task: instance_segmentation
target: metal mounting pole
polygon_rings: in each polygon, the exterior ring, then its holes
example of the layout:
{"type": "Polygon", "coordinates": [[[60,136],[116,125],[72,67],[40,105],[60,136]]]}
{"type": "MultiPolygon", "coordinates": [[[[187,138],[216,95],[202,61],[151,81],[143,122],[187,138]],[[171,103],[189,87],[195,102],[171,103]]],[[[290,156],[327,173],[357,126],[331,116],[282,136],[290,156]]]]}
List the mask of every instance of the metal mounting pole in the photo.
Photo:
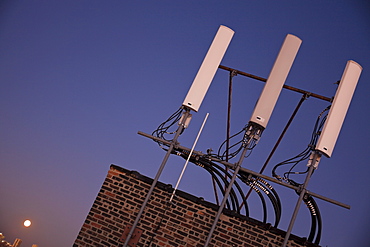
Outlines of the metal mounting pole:
{"type": "Polygon", "coordinates": [[[237,175],[241,167],[242,163],[249,148],[252,140],[257,140],[259,139],[262,132],[262,131],[259,126],[249,125],[247,131],[251,131],[251,132],[248,137],[248,140],[239,159],[239,160],[235,165],[235,167],[233,175],[226,190],[222,201],[212,226],[208,234],[204,247],[208,247],[209,244],[216,226],[224,208],[229,195],[236,178],[237,175]]]}
{"type": "MultiPolygon", "coordinates": [[[[265,162],[259,172],[261,174],[263,173],[269,162],[279,145],[293,120],[301,106],[305,99],[306,100],[308,96],[308,95],[303,94],[301,98],[295,109],[292,114],[286,125],[283,130],[274,146],[265,162]]],[[[252,186],[246,194],[243,201],[241,203],[239,207],[239,211],[242,208],[246,200],[247,200],[251,193],[253,189],[252,186]]]]}
{"type": "MultiPolygon", "coordinates": [[[[229,72],[229,78],[228,97],[228,101],[227,116],[227,120],[226,139],[226,162],[228,162],[229,149],[230,141],[229,142],[230,136],[230,130],[231,126],[230,121],[231,117],[231,113],[232,97],[233,77],[237,75],[236,71],[234,70],[229,72]]],[[[226,171],[228,169],[227,165],[226,167],[226,171]]],[[[225,173],[226,179],[227,177],[225,173]]]]}
{"type": "Polygon", "coordinates": [[[146,197],[140,209],[136,218],[126,239],[123,245],[123,247],[127,247],[130,240],[138,223],[145,208],[157,183],[162,172],[172,151],[177,143],[178,145],[177,140],[179,136],[182,132],[184,128],[187,119],[190,114],[190,110],[187,108],[184,109],[186,110],[183,114],[182,120],[181,121],[173,139],[172,140],[168,150],[159,168],[150,188],[146,197]]]}
{"type": "MultiPolygon", "coordinates": [[[[229,160],[229,156],[230,138],[230,130],[231,126],[230,122],[231,116],[232,95],[233,77],[237,75],[236,71],[234,70],[229,72],[229,78],[228,97],[227,117],[226,139],[226,156],[225,161],[228,162],[229,160]]],[[[228,178],[227,174],[229,169],[229,167],[227,166],[225,166],[225,171],[226,169],[225,176],[225,180],[229,179],[228,178]]],[[[225,184],[225,188],[226,190],[226,186],[225,184]]]]}
{"type": "Polygon", "coordinates": [[[208,245],[210,241],[217,224],[217,223],[224,208],[225,204],[227,200],[233,185],[235,181],[237,175],[239,171],[245,155],[248,149],[248,147],[245,147],[241,156],[237,164],[236,165],[233,175],[225,192],[223,199],[221,203],[218,211],[212,226],[210,230],[205,244],[204,247],[208,247],[208,245]]]}
{"type": "Polygon", "coordinates": [[[313,159],[308,161],[311,162],[308,164],[309,168],[304,183],[303,183],[301,188],[299,197],[296,204],[292,217],[288,227],[282,247],[286,247],[287,244],[294,225],[300,206],[305,195],[307,191],[306,189],[309,182],[311,176],[313,172],[317,167],[321,157],[321,153],[317,151],[312,151],[314,152],[312,158],[313,159]]]}

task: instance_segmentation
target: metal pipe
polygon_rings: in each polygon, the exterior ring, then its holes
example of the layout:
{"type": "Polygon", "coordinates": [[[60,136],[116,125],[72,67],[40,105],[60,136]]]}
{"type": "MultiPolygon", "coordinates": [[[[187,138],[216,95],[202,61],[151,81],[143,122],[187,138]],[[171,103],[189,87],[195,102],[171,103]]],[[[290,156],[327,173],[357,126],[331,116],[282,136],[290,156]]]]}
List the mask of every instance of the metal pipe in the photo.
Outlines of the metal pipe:
{"type": "Polygon", "coordinates": [[[282,132],[273,148],[265,162],[259,173],[263,173],[266,167],[276,150],[284,136],[291,124],[298,111],[305,99],[307,99],[307,95],[305,93],[301,98],[294,111],[291,116],[282,132]]]}
{"type": "MultiPolygon", "coordinates": [[[[291,86],[285,85],[283,85],[283,88],[300,93],[309,95],[312,97],[316,98],[330,102],[332,102],[332,98],[327,97],[317,94],[313,93],[303,90],[291,86]]],[[[241,71],[237,70],[221,65],[219,65],[219,68],[224,70],[231,71],[235,71],[235,73],[248,77],[254,79],[264,82],[268,81],[267,80],[267,79],[257,76],[241,71]]]]}
{"type": "MultiPolygon", "coordinates": [[[[228,98],[227,119],[226,140],[226,162],[230,161],[229,160],[229,156],[230,139],[230,135],[231,123],[230,125],[231,118],[231,114],[232,96],[232,92],[233,78],[236,74],[237,73],[233,70],[234,71],[230,71],[229,76],[228,98]]],[[[229,167],[227,166],[225,166],[225,177],[227,180],[227,174],[229,167]]],[[[225,184],[225,188],[226,190],[226,186],[225,184]]]]}
{"type": "Polygon", "coordinates": [[[230,71],[229,75],[229,79],[228,96],[228,100],[227,117],[227,121],[226,140],[226,161],[228,162],[229,149],[230,141],[230,125],[231,113],[232,95],[232,91],[233,77],[235,73],[234,71],[230,71]]]}
{"type": "Polygon", "coordinates": [[[231,190],[242,164],[245,157],[246,153],[250,147],[252,140],[259,139],[262,132],[262,130],[258,127],[251,125],[250,128],[251,133],[249,134],[247,143],[245,143],[245,146],[241,155],[238,162],[235,165],[235,167],[234,172],[226,191],[225,192],[224,196],[218,211],[215,218],[212,226],[208,234],[204,247],[208,247],[209,244],[218,221],[225,206],[225,204],[227,200],[231,190]]]}
{"type": "Polygon", "coordinates": [[[306,193],[306,189],[312,174],[315,168],[316,163],[318,163],[321,156],[321,153],[314,151],[315,152],[311,163],[304,182],[301,188],[300,194],[295,207],[293,214],[286,233],[282,246],[282,247],[286,247],[287,244],[294,225],[295,221],[299,211],[300,206],[302,202],[303,198],[306,193]]]}
{"type": "Polygon", "coordinates": [[[310,191],[308,190],[307,189],[306,194],[310,195],[314,197],[322,200],[336,205],[344,208],[349,209],[347,210],[351,209],[351,206],[347,204],[343,203],[340,202],[333,199],[328,198],[324,196],[318,194],[310,191]]]}
{"type": "Polygon", "coordinates": [[[238,173],[242,162],[246,153],[247,149],[247,147],[245,147],[238,163],[237,164],[230,182],[225,193],[222,201],[220,205],[212,226],[208,234],[204,247],[208,247],[208,243],[209,244],[218,221],[223,210],[225,206],[225,204],[227,200],[238,173]]]}
{"type": "Polygon", "coordinates": [[[130,240],[137,225],[146,206],[156,185],[163,170],[172,151],[175,145],[177,145],[177,140],[179,136],[182,132],[187,119],[190,114],[190,110],[187,108],[185,108],[185,112],[183,113],[183,117],[176,132],[174,137],[170,142],[170,146],[159,168],[150,188],[144,201],[135,220],[125,241],[123,247],[127,247],[130,240]]]}

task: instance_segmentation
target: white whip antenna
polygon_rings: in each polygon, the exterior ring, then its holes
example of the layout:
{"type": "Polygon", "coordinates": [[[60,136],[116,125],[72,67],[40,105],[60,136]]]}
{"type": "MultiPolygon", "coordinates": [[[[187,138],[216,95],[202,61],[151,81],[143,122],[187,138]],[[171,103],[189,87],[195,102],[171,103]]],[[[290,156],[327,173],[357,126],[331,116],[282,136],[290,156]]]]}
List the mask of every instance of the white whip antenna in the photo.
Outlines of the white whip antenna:
{"type": "Polygon", "coordinates": [[[264,87],[260,97],[257,103],[251,118],[250,121],[260,125],[265,129],[276,103],[281,91],[295,58],[300,46],[302,42],[299,38],[293,35],[288,34],[285,39],[272,69],[264,87]]]}
{"type": "Polygon", "coordinates": [[[351,60],[347,62],[347,63],[341,79],[337,90],[330,110],[329,111],[328,116],[317,144],[316,150],[321,152],[328,157],[331,157],[332,153],[340,131],[349,106],[362,70],[362,68],[359,64],[351,60]]]}
{"type": "Polygon", "coordinates": [[[234,34],[234,31],[229,28],[225,26],[221,25],[205,57],[201,66],[183,103],[183,105],[197,112],[205,96],[224,55],[229,45],[234,34]]]}
{"type": "Polygon", "coordinates": [[[192,147],[187,159],[185,163],[178,179],[172,194],[170,199],[169,201],[170,203],[173,199],[180,182],[186,169],[191,156],[194,150],[201,133],[209,115],[209,113],[207,113],[204,119],[200,129],[192,147]]]}

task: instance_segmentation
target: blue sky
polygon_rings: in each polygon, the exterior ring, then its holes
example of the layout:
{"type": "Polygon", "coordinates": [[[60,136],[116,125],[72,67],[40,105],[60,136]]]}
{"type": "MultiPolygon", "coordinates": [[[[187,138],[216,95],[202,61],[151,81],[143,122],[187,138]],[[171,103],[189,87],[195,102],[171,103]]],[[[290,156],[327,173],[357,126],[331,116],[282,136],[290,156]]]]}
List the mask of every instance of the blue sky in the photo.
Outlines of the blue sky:
{"type": "MultiPolygon", "coordinates": [[[[16,238],[22,238],[24,246],[68,246],[72,245],[108,171],[110,163],[154,177],[165,153],[152,141],[137,134],[137,130],[150,133],[180,106],[219,26],[226,25],[236,32],[221,64],[263,77],[267,77],[286,34],[294,34],[304,41],[285,84],[329,97],[333,96],[347,60],[352,59],[362,65],[363,71],[332,157],[323,158],[309,185],[309,190],[351,205],[353,209],[347,210],[317,199],[323,219],[322,246],[364,246],[368,241],[366,234],[370,225],[368,179],[369,104],[370,30],[370,5],[364,1],[78,1],[4,1],[0,2],[0,199],[0,230],[11,243],[16,238]],[[34,221],[32,227],[25,229],[21,224],[26,217],[34,221]]],[[[190,147],[206,113],[210,115],[196,149],[204,152],[208,148],[216,149],[225,138],[228,72],[219,69],[198,113],[194,113],[190,126],[179,139],[182,145],[190,147]]],[[[328,103],[310,97],[304,104],[265,172],[269,176],[274,164],[295,155],[306,147],[317,116],[328,103]]],[[[263,137],[251,155],[242,165],[258,172],[301,96],[294,92],[283,90],[263,137]]],[[[232,119],[232,132],[238,131],[247,123],[264,84],[238,75],[234,80],[232,119]]],[[[212,185],[208,175],[198,167],[190,165],[179,188],[213,202],[212,185]]],[[[295,193],[276,185],[282,200],[284,211],[280,228],[285,230],[297,197],[295,193]]],[[[175,184],[184,161],[177,157],[171,157],[160,180],[166,183],[175,184]]],[[[303,237],[308,233],[310,223],[307,210],[302,207],[293,233],[303,237]]],[[[252,202],[251,216],[260,220],[259,204],[252,202]]]]}

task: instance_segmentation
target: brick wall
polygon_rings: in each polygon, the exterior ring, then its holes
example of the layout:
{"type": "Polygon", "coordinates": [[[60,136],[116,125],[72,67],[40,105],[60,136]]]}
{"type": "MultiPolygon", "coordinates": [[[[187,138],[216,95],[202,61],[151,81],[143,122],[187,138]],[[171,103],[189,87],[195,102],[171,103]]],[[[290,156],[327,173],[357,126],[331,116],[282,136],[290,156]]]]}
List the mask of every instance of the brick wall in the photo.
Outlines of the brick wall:
{"type": "MultiPolygon", "coordinates": [[[[156,187],[137,227],[142,233],[136,245],[131,246],[173,247],[180,246],[194,247],[203,246],[217,212],[218,206],[204,200],[181,191],[177,191],[177,196],[171,205],[167,203],[173,190],[171,186],[158,182],[156,187]]],[[[121,238],[127,225],[133,223],[153,180],[134,171],[130,171],[112,164],[98,195],[74,243],[74,247],[83,246],[123,246],[121,238]]],[[[236,246],[271,247],[280,246],[285,236],[285,232],[256,220],[240,215],[225,209],[219,220],[218,225],[213,235],[210,246],[225,247],[236,246]]],[[[292,235],[288,245],[292,247],[305,246],[318,246],[307,242],[302,238],[292,235]]]]}

